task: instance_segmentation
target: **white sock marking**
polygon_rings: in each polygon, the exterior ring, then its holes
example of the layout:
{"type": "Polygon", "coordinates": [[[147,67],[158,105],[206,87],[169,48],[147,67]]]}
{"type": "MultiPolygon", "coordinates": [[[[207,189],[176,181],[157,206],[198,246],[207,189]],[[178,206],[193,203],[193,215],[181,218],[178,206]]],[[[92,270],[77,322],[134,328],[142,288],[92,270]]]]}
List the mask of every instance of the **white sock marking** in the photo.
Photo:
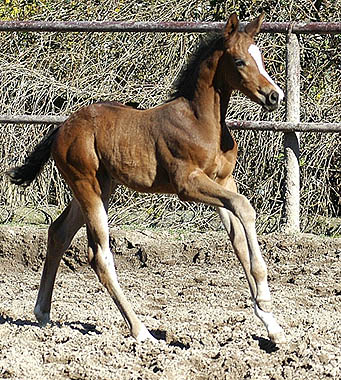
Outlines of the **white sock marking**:
{"type": "Polygon", "coordinates": [[[153,343],[157,343],[157,339],[154,338],[150,333],[147,328],[143,325],[137,337],[136,338],[137,342],[142,342],[148,340],[149,340],[153,343]]]}
{"type": "Polygon", "coordinates": [[[275,318],[271,312],[265,312],[260,309],[257,305],[258,304],[254,303],[254,308],[256,316],[262,321],[267,330],[269,334],[277,334],[283,332],[283,330],[277,322],[275,318]]]}
{"type": "Polygon", "coordinates": [[[279,103],[283,100],[284,96],[284,93],[272,79],[266,71],[263,64],[262,57],[260,50],[256,45],[252,44],[251,44],[248,50],[249,54],[252,56],[256,63],[260,73],[262,75],[274,86],[279,95],[279,103]]]}

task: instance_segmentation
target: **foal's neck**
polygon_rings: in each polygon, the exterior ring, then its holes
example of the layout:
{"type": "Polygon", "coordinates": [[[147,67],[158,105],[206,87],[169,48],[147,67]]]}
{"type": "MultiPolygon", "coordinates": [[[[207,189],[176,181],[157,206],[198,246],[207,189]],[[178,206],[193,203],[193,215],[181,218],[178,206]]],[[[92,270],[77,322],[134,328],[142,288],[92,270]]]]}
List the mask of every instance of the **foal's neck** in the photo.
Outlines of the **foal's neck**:
{"type": "Polygon", "coordinates": [[[213,54],[203,61],[201,63],[199,69],[199,73],[193,99],[191,103],[194,113],[198,120],[206,123],[208,127],[212,128],[212,124],[214,124],[219,128],[225,121],[226,112],[232,90],[226,86],[217,85],[217,83],[224,83],[220,80],[217,81],[219,61],[223,54],[223,50],[216,50],[213,54]]]}

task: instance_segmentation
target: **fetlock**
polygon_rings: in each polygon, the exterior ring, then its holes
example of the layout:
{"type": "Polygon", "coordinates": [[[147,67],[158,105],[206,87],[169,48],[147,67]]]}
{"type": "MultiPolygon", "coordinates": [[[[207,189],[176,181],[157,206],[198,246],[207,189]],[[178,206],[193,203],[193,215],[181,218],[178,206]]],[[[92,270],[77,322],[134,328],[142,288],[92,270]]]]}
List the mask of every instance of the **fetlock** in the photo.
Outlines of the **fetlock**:
{"type": "Polygon", "coordinates": [[[256,303],[257,305],[262,311],[270,313],[271,311],[272,313],[272,301],[270,300],[257,300],[256,303]]]}

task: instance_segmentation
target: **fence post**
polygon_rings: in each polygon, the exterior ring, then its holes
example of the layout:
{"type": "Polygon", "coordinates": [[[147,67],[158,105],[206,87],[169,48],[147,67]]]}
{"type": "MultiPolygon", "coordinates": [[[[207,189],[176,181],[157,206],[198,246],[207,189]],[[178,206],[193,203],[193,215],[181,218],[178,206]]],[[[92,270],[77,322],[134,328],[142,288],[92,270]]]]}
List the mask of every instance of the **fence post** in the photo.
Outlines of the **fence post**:
{"type": "MultiPolygon", "coordinates": [[[[284,192],[284,201],[281,228],[282,231],[288,233],[298,233],[300,230],[300,182],[299,159],[299,132],[284,133],[284,149],[286,164],[286,172],[284,192]]],[[[287,69],[286,108],[286,118],[288,122],[298,123],[300,120],[300,49],[297,35],[293,34],[290,30],[287,36],[287,55],[286,59],[287,69]]]]}

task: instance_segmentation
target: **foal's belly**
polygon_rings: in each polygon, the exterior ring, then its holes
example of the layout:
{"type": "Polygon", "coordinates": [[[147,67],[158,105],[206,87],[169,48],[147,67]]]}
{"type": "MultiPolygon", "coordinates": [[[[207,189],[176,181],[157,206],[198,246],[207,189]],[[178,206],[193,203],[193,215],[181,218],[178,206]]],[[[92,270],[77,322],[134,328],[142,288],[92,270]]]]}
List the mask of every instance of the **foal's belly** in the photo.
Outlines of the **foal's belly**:
{"type": "Polygon", "coordinates": [[[106,163],[107,168],[111,175],[117,183],[124,185],[136,191],[148,193],[174,193],[174,189],[169,180],[169,177],[166,171],[158,164],[154,155],[149,155],[145,152],[141,151],[132,153],[131,151],[126,150],[114,154],[115,158],[106,163]]]}

